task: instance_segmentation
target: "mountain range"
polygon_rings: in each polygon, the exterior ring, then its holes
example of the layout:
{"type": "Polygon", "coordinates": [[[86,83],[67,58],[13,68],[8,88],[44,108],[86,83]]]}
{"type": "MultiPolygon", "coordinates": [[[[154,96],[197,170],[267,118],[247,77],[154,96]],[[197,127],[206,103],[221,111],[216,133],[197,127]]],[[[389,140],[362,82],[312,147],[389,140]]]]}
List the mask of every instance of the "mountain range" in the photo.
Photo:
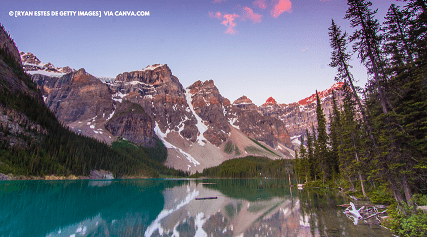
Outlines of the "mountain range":
{"type": "MultiPolygon", "coordinates": [[[[42,63],[34,54],[19,52],[20,59],[25,70],[40,89],[44,102],[62,123],[77,133],[94,138],[109,144],[118,139],[123,139],[147,147],[153,146],[159,137],[168,149],[168,157],[164,165],[191,172],[201,171],[205,168],[215,166],[229,159],[249,155],[265,156],[274,159],[294,159],[294,150],[299,144],[298,138],[306,129],[316,125],[315,104],[315,94],[296,103],[280,104],[270,97],[265,104],[258,106],[245,96],[240,97],[232,103],[222,96],[212,80],[197,81],[185,89],[177,77],[173,75],[171,69],[165,64],[153,64],[139,70],[121,73],[114,78],[98,78],[81,69],[77,70],[69,67],[56,67],[51,63],[42,63]]],[[[324,111],[328,115],[331,105],[331,90],[340,91],[342,84],[336,83],[329,89],[319,93],[324,111]]],[[[343,94],[338,92],[337,97],[339,101],[343,94]]]]}

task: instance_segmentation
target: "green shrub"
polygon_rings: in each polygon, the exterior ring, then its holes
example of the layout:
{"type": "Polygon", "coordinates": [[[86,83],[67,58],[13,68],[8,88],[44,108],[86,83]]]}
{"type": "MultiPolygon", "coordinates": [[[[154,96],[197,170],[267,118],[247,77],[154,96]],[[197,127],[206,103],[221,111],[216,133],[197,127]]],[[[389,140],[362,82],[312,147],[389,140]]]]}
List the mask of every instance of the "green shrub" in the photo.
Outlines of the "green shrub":
{"type": "Polygon", "coordinates": [[[234,148],[233,144],[229,141],[230,142],[227,142],[225,146],[224,151],[225,152],[228,154],[231,154],[233,152],[233,148],[234,148]]]}
{"type": "Polygon", "coordinates": [[[369,196],[371,201],[375,204],[380,204],[389,205],[395,202],[393,196],[390,191],[385,185],[381,185],[376,189],[370,192],[368,195],[369,196]]]}

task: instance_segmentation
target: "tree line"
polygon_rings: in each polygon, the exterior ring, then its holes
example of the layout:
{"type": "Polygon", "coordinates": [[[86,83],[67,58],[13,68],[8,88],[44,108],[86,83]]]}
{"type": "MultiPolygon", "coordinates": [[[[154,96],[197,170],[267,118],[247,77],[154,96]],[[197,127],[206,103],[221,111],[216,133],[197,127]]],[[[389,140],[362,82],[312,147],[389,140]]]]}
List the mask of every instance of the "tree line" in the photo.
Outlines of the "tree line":
{"type": "Polygon", "coordinates": [[[279,178],[288,177],[288,174],[293,174],[294,161],[284,159],[272,160],[266,157],[246,156],[246,157],[231,159],[224,162],[218,166],[209,168],[205,168],[202,173],[195,172],[197,173],[191,176],[194,177],[204,177],[227,178],[279,178]]]}

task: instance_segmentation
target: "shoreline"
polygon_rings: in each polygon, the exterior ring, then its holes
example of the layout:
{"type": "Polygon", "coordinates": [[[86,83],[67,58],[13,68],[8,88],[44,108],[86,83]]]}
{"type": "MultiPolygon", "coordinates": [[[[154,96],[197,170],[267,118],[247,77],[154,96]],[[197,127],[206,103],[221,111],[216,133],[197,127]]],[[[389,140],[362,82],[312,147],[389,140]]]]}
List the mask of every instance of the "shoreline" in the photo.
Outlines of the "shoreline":
{"type": "Polygon", "coordinates": [[[125,176],[114,178],[103,178],[95,177],[81,176],[77,176],[73,175],[65,176],[47,175],[42,177],[38,176],[31,176],[17,175],[17,176],[9,174],[10,175],[1,175],[0,173],[0,182],[3,181],[19,181],[40,180],[102,180],[104,181],[118,179],[150,179],[153,177],[137,176],[125,176]]]}
{"type": "Polygon", "coordinates": [[[77,176],[72,174],[67,176],[59,175],[32,176],[18,175],[14,175],[10,173],[6,175],[1,173],[0,174],[0,181],[21,180],[102,180],[125,179],[140,179],[147,178],[149,177],[139,176],[129,176],[125,175],[121,177],[114,177],[113,173],[109,171],[101,170],[92,170],[89,176],[77,176]]]}

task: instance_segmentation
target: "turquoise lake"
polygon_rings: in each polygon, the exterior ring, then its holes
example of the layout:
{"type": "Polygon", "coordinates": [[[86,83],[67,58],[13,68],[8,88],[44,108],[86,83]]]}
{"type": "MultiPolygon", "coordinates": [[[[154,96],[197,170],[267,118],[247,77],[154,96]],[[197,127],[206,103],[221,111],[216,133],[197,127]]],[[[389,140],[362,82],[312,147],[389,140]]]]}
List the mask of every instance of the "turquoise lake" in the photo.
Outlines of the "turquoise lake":
{"type": "Polygon", "coordinates": [[[289,187],[287,180],[225,179],[183,180],[169,179],[146,179],[144,180],[122,180],[100,181],[81,180],[71,181],[0,181],[0,236],[44,236],[69,236],[73,237],[88,236],[392,236],[389,232],[379,226],[360,223],[356,225],[343,214],[344,209],[336,206],[351,201],[332,193],[323,193],[312,189],[300,190],[289,187]],[[216,197],[216,199],[196,200],[205,197],[216,197]]]}

